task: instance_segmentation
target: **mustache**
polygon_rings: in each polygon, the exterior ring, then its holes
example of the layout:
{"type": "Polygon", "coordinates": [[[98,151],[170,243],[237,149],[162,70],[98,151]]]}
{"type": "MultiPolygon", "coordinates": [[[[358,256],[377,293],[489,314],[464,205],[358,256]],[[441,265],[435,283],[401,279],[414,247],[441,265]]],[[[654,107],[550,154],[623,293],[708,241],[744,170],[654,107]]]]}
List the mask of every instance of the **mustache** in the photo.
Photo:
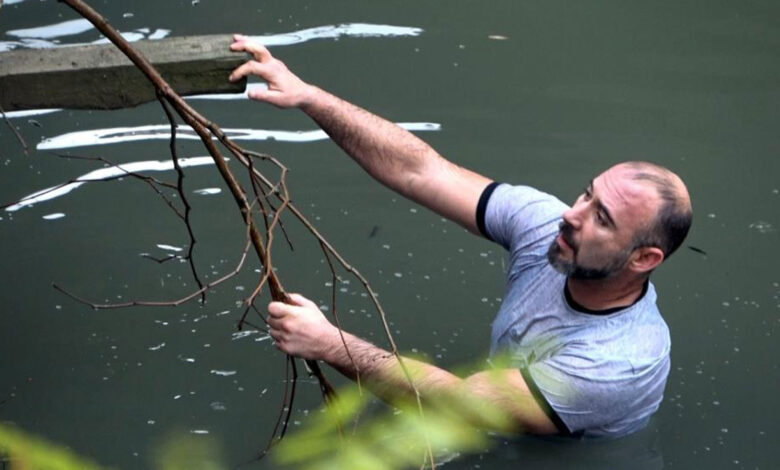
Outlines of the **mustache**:
{"type": "Polygon", "coordinates": [[[576,251],[577,247],[572,239],[574,231],[574,228],[569,224],[563,221],[559,225],[559,231],[563,240],[573,249],[576,251]]]}

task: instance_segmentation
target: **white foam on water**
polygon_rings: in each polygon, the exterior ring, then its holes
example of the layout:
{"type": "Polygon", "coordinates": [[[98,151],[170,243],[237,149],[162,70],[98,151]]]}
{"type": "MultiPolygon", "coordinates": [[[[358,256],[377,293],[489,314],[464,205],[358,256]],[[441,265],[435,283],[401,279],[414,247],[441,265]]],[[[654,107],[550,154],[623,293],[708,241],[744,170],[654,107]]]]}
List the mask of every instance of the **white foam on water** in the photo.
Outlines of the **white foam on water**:
{"type": "Polygon", "coordinates": [[[41,217],[45,220],[54,220],[58,219],[63,218],[66,216],[64,213],[52,213],[41,217]]]}
{"type": "Polygon", "coordinates": [[[23,29],[11,30],[6,32],[7,35],[14,36],[20,38],[30,38],[47,39],[80,34],[95,27],[86,19],[76,19],[45,26],[23,29]]]}
{"type": "MultiPolygon", "coordinates": [[[[76,178],[75,181],[43,189],[23,197],[15,204],[6,208],[7,212],[14,212],[24,207],[31,206],[37,203],[53,199],[69,193],[84,184],[91,181],[99,181],[124,175],[130,172],[155,171],[168,171],[174,168],[172,160],[155,161],[157,160],[133,162],[115,166],[98,169],[76,178]]],[[[211,156],[182,158],[178,160],[180,167],[189,167],[214,164],[211,156]]]]}
{"type": "MultiPolygon", "coordinates": [[[[155,40],[162,39],[168,36],[171,31],[166,29],[158,29],[150,35],[148,28],[141,28],[134,31],[128,32],[120,32],[121,36],[129,42],[135,42],[141,40],[155,40]]],[[[108,44],[111,42],[106,38],[104,37],[89,43],[90,44],[96,45],[103,44],[108,44]]]]}
{"type": "MultiPolygon", "coordinates": [[[[21,37],[16,41],[0,41],[0,52],[13,50],[18,48],[33,49],[41,49],[74,46],[105,44],[110,42],[107,38],[103,37],[90,42],[82,43],[74,43],[62,44],[57,37],[78,34],[84,31],[72,32],[76,29],[68,29],[66,23],[23,30],[8,31],[8,35],[13,32],[24,34],[43,34],[43,36],[29,36],[21,37]],[[48,36],[51,31],[56,31],[56,27],[63,25],[65,24],[65,34],[54,36],[48,36]]],[[[166,38],[172,32],[167,29],[156,29],[153,33],[149,34],[150,28],[140,28],[133,31],[119,33],[123,38],[130,42],[146,39],[154,40],[166,38]]],[[[85,20],[72,20],[75,21],[87,21],[85,20]]]]}
{"type": "Polygon", "coordinates": [[[364,23],[346,23],[348,24],[327,25],[281,34],[249,36],[251,40],[267,46],[279,46],[297,44],[317,39],[336,39],[342,37],[391,37],[418,36],[425,30],[415,27],[411,27],[364,23]]]}
{"type": "Polygon", "coordinates": [[[31,116],[41,115],[46,114],[57,112],[63,110],[59,108],[53,108],[51,109],[43,109],[29,110],[15,111],[5,112],[5,117],[9,119],[20,118],[31,116]]]}
{"type": "MultiPolygon", "coordinates": [[[[363,23],[345,23],[347,24],[327,25],[279,34],[248,36],[253,40],[267,46],[282,46],[298,44],[314,40],[329,39],[337,39],[343,37],[372,38],[379,37],[411,37],[418,36],[424,31],[423,28],[363,23]]],[[[8,31],[7,34],[19,37],[19,41],[0,41],[0,51],[6,51],[18,48],[46,48],[61,47],[60,41],[56,38],[80,34],[94,28],[87,20],[79,19],[45,26],[8,31]]],[[[149,35],[150,28],[140,28],[130,32],[119,32],[125,39],[132,42],[144,39],[156,40],[168,37],[172,31],[167,29],[157,29],[149,35]]],[[[74,43],[66,45],[103,44],[110,42],[102,37],[89,43],[74,43]]]]}
{"type": "Polygon", "coordinates": [[[147,39],[151,40],[155,40],[162,39],[170,35],[171,31],[172,30],[166,29],[158,29],[147,37],[147,39]]]}
{"type": "Polygon", "coordinates": [[[162,349],[167,344],[164,342],[156,346],[147,347],[149,348],[147,349],[151,351],[156,351],[162,349]]]}
{"type": "Polygon", "coordinates": [[[211,370],[210,373],[214,375],[223,376],[227,377],[228,376],[232,376],[234,375],[238,372],[234,370],[211,370]]]}
{"type": "MultiPolygon", "coordinates": [[[[39,150],[52,150],[86,146],[101,145],[147,140],[170,140],[170,125],[166,124],[131,127],[124,127],[97,129],[67,133],[45,139],[35,147],[39,150]]],[[[329,138],[325,132],[319,129],[291,131],[241,128],[222,129],[226,135],[233,140],[242,141],[260,141],[271,140],[300,143],[324,140],[329,138]]],[[[409,131],[440,131],[442,126],[438,123],[420,122],[401,122],[395,124],[409,131]]],[[[177,138],[184,140],[201,140],[191,127],[182,125],[177,132],[177,138]]]]}

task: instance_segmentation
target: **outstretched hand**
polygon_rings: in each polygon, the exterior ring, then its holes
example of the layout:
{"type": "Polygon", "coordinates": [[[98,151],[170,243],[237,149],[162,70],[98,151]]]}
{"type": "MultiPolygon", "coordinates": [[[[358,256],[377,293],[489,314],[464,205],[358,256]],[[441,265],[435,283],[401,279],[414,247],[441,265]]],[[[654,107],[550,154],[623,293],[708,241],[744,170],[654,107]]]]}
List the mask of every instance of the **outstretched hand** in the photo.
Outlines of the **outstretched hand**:
{"type": "Polygon", "coordinates": [[[270,103],[281,108],[299,107],[306,104],[314,90],[312,86],[304,82],[289,70],[283,62],[273,57],[266,47],[251,41],[247,36],[234,34],[234,42],[229,46],[232,51],[244,51],[252,55],[254,59],[248,61],[235,69],[229,77],[229,81],[236,81],[249,75],[255,75],[266,81],[268,85],[268,90],[253,90],[249,91],[249,98],[270,103]]]}
{"type": "Polygon", "coordinates": [[[298,294],[289,294],[290,304],[272,301],[268,307],[269,315],[268,322],[270,333],[274,340],[277,348],[288,354],[306,359],[325,359],[328,353],[341,344],[338,329],[329,322],[314,302],[298,294]]]}

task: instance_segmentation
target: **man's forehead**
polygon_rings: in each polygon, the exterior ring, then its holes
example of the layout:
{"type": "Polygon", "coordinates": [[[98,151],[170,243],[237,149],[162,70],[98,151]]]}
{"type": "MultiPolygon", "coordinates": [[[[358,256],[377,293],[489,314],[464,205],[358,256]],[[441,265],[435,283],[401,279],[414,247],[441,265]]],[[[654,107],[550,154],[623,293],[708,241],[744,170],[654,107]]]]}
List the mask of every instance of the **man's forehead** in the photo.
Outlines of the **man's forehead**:
{"type": "Polygon", "coordinates": [[[594,193],[614,217],[621,219],[628,217],[639,216],[643,218],[650,217],[654,214],[659,203],[658,194],[654,187],[646,182],[633,178],[634,173],[629,169],[618,167],[611,168],[592,179],[590,183],[594,193]]]}

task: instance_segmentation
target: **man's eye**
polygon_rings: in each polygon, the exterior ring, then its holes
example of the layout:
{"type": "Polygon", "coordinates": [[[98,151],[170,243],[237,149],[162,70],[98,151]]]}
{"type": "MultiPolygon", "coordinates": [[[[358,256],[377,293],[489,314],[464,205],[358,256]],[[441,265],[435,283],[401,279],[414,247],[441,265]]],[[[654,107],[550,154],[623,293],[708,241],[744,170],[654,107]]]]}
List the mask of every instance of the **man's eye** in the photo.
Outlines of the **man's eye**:
{"type": "Polygon", "coordinates": [[[600,212],[597,212],[597,219],[599,224],[603,226],[607,226],[608,224],[606,217],[600,212]]]}
{"type": "Polygon", "coordinates": [[[591,195],[590,190],[586,189],[585,189],[583,193],[583,198],[587,200],[591,198],[591,195]]]}

